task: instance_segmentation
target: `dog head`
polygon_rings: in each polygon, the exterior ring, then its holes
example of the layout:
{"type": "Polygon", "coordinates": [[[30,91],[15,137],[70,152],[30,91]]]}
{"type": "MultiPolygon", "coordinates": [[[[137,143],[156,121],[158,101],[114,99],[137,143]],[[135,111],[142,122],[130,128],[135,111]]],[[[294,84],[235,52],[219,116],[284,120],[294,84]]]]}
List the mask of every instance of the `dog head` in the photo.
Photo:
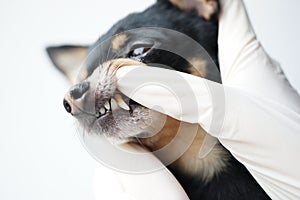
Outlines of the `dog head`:
{"type": "MultiPolygon", "coordinates": [[[[160,67],[167,67],[220,82],[219,70],[215,67],[218,63],[217,58],[217,17],[219,6],[217,1],[200,0],[159,0],[152,6],[140,13],[133,13],[118,22],[106,33],[90,46],[76,46],[68,45],[56,47],[49,47],[47,51],[56,67],[61,71],[74,83],[78,70],[78,65],[85,59],[82,65],[78,83],[71,87],[64,100],[64,105],[67,111],[77,118],[81,125],[86,128],[87,132],[102,134],[121,141],[126,141],[137,135],[147,132],[156,131],[157,124],[164,124],[169,118],[146,108],[128,98],[117,90],[115,73],[118,68],[130,65],[148,65],[160,67]],[[208,60],[201,51],[193,51],[196,47],[193,42],[202,46],[212,60],[208,60]],[[192,42],[185,41],[184,36],[190,37],[192,42]],[[171,52],[175,48],[179,53],[171,52]]],[[[165,132],[163,127],[159,127],[161,131],[165,132]]]]}

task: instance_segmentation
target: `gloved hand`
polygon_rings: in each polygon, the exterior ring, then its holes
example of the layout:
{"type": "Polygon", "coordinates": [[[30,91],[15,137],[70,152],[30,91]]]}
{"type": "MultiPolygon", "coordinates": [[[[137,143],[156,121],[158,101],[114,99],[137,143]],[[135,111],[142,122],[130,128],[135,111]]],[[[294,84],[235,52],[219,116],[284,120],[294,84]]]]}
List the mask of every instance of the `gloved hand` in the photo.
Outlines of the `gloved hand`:
{"type": "Polygon", "coordinates": [[[257,39],[250,23],[245,9],[241,0],[221,0],[223,10],[220,18],[219,29],[219,60],[223,85],[187,74],[164,69],[134,66],[119,68],[117,75],[119,79],[118,84],[119,90],[139,103],[145,106],[186,122],[193,123],[198,123],[210,134],[218,139],[240,162],[244,164],[252,175],[272,199],[300,199],[300,163],[298,153],[300,149],[300,98],[298,94],[291,86],[287,80],[278,63],[268,56],[257,39]],[[183,111],[178,105],[178,95],[181,102],[188,102],[191,98],[196,99],[197,105],[185,106],[183,111]],[[182,82],[172,81],[172,77],[180,78],[182,82]],[[187,82],[192,92],[186,92],[187,82]],[[141,88],[141,81],[146,84],[141,88]],[[168,76],[169,84],[164,78],[168,76]],[[173,88],[171,92],[165,88],[173,88]],[[149,84],[156,80],[156,84],[149,84]]]}

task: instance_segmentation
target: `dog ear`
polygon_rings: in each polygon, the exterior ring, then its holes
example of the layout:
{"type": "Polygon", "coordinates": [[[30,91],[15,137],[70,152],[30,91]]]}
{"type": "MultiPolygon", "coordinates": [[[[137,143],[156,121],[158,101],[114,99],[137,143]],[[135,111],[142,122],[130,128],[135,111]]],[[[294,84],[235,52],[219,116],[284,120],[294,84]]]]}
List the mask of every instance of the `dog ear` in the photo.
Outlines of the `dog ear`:
{"type": "Polygon", "coordinates": [[[55,46],[47,47],[46,50],[52,62],[58,70],[62,72],[68,78],[71,83],[74,83],[77,75],[78,74],[79,66],[83,61],[87,55],[88,47],[89,46],[87,46],[63,45],[65,46],[55,46]]]}
{"type": "Polygon", "coordinates": [[[198,12],[199,16],[201,16],[205,18],[206,20],[210,20],[218,16],[220,8],[219,0],[157,0],[160,1],[168,1],[170,2],[177,7],[182,10],[188,12],[195,10],[198,12]]]}

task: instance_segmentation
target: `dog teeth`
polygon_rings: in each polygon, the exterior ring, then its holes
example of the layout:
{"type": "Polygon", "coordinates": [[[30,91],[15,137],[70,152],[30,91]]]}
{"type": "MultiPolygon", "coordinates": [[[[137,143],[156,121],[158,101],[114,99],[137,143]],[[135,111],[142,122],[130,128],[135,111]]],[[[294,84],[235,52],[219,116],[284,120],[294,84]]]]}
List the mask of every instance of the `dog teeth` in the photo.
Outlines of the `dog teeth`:
{"type": "Polygon", "coordinates": [[[115,94],[115,96],[117,103],[122,109],[130,111],[128,110],[130,110],[129,106],[125,103],[121,95],[117,94],[115,94]]]}
{"type": "Polygon", "coordinates": [[[129,106],[125,103],[121,95],[117,94],[115,96],[107,101],[102,105],[98,111],[97,117],[99,118],[100,117],[110,112],[117,110],[121,108],[125,110],[130,110],[129,106]]]}
{"type": "Polygon", "coordinates": [[[104,103],[104,107],[108,110],[110,110],[111,109],[109,101],[107,101],[104,103]]]}
{"type": "Polygon", "coordinates": [[[111,109],[112,111],[118,109],[118,105],[116,100],[113,98],[112,98],[110,102],[111,106],[111,109]]]}
{"type": "Polygon", "coordinates": [[[106,113],[106,109],[103,107],[102,106],[99,110],[100,115],[104,115],[106,113]]]}
{"type": "Polygon", "coordinates": [[[110,99],[104,103],[100,108],[98,111],[98,113],[96,115],[98,118],[112,111],[111,108],[111,99],[110,99]]]}

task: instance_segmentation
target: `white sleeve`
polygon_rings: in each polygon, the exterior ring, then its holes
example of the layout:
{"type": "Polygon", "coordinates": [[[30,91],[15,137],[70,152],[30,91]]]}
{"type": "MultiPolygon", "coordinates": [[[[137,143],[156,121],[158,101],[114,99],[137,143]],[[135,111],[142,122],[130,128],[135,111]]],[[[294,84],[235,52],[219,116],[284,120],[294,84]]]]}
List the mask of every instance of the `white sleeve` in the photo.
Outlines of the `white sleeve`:
{"type": "Polygon", "coordinates": [[[256,39],[243,4],[240,0],[226,0],[222,2],[223,11],[221,16],[219,33],[220,63],[223,85],[187,74],[163,69],[131,66],[119,69],[117,73],[118,79],[118,87],[122,92],[141,104],[145,106],[171,116],[180,120],[192,123],[198,123],[210,134],[219,138],[220,142],[244,165],[272,199],[300,199],[300,162],[299,158],[300,146],[300,98],[298,94],[291,86],[285,77],[279,65],[269,57],[256,39]]]}
{"type": "Polygon", "coordinates": [[[227,86],[239,88],[244,94],[240,92],[226,96],[227,109],[223,129],[223,134],[220,140],[223,145],[230,150],[233,155],[248,168],[251,173],[272,199],[300,199],[300,163],[298,153],[300,149],[300,99],[298,94],[291,86],[285,76],[279,64],[275,61],[266,53],[261,44],[257,39],[249,20],[242,0],[222,0],[222,14],[220,18],[219,29],[219,58],[221,69],[222,81],[227,86]]]}
{"type": "Polygon", "coordinates": [[[299,96],[297,92],[290,84],[286,78],[279,64],[266,53],[261,44],[257,39],[250,22],[245,8],[243,2],[240,0],[221,0],[222,8],[219,25],[219,35],[218,39],[219,57],[220,66],[222,81],[224,85],[237,87],[252,94],[272,99],[300,113],[300,105],[299,96]]]}

